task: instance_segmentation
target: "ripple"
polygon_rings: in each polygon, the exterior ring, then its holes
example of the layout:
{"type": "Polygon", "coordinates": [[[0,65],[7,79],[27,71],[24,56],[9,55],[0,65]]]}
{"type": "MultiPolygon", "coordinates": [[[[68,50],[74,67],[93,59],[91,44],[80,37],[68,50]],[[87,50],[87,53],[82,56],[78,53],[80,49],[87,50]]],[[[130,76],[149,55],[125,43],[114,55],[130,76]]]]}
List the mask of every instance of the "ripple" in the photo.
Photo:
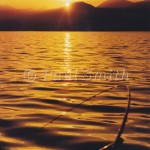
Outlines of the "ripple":
{"type": "Polygon", "coordinates": [[[149,143],[149,112],[150,114],[149,93],[150,89],[149,82],[149,59],[148,50],[150,46],[149,42],[150,34],[145,32],[89,32],[85,33],[79,32],[50,32],[0,32],[1,50],[0,49],[1,61],[0,108],[0,123],[1,133],[0,150],[18,149],[57,150],[96,150],[114,141],[118,130],[123,118],[127,101],[127,93],[121,88],[104,93],[98,97],[84,103],[77,107],[80,102],[108,87],[123,83],[128,84],[131,88],[132,101],[131,108],[125,132],[122,136],[126,142],[122,146],[117,149],[122,150],[150,150],[146,147],[149,143]],[[129,74],[129,81],[124,81],[84,80],[80,77],[79,80],[52,80],[44,81],[40,80],[44,75],[47,67],[59,73],[63,72],[65,77],[65,72],[74,71],[78,68],[77,76],[82,76],[86,73],[87,76],[91,76],[92,72],[87,72],[87,68],[93,72],[99,73],[104,72],[109,73],[109,70],[116,71],[125,67],[129,74]],[[37,78],[34,83],[24,81],[24,69],[30,68],[36,72],[37,78]],[[48,125],[42,130],[41,127],[46,123],[57,117],[61,114],[65,114],[54,122],[48,125]],[[66,40],[69,44],[68,50],[65,44],[66,40]]]}

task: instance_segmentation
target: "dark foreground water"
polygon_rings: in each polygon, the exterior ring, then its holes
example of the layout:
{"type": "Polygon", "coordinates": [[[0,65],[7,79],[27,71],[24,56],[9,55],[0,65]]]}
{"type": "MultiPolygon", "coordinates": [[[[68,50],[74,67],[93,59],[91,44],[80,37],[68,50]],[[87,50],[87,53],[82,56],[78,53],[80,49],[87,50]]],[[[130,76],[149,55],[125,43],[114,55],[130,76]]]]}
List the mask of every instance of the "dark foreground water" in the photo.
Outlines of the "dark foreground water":
{"type": "Polygon", "coordinates": [[[150,36],[149,32],[90,32],[86,33],[74,32],[0,32],[0,150],[97,150],[106,144],[114,141],[119,127],[121,123],[127,103],[127,91],[123,88],[116,88],[108,92],[106,92],[91,100],[86,102],[79,107],[68,113],[66,111],[87,98],[103,90],[118,84],[123,83],[130,86],[132,95],[132,102],[129,117],[123,137],[125,141],[120,150],[148,150],[150,147],[150,115],[149,117],[150,107],[149,95],[150,93],[150,64],[149,57],[150,43],[148,40],[150,36]],[[44,124],[61,114],[64,115],[52,124],[48,124],[44,129],[40,129],[44,124]]]}

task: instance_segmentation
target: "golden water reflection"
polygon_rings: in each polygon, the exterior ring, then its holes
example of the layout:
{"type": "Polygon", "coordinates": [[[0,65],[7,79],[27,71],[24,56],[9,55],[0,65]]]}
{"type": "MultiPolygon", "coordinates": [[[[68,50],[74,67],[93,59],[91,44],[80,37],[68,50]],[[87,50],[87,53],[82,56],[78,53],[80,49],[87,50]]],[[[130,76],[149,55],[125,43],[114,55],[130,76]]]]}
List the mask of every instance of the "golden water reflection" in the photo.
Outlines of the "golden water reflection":
{"type": "Polygon", "coordinates": [[[65,33],[65,37],[64,48],[64,54],[65,68],[64,68],[66,72],[67,73],[71,73],[71,65],[70,67],[71,63],[70,65],[71,61],[71,56],[72,58],[71,54],[71,50],[72,46],[71,41],[71,37],[70,33],[65,33]]]}
{"type": "Polygon", "coordinates": [[[126,98],[127,96],[126,92],[121,89],[116,89],[106,93],[90,101],[83,104],[71,112],[60,118],[53,124],[48,126],[41,131],[41,127],[47,122],[89,97],[107,88],[120,83],[124,83],[131,86],[132,94],[132,109],[128,121],[126,130],[123,136],[125,143],[143,146],[148,146],[149,120],[148,111],[149,113],[149,85],[150,81],[149,66],[149,52],[150,42],[147,41],[150,37],[149,33],[143,32],[92,32],[4,32],[0,32],[0,57],[1,61],[0,72],[0,122],[1,134],[0,149],[17,150],[22,149],[31,150],[41,149],[56,150],[60,149],[71,150],[83,150],[83,144],[85,150],[90,148],[93,150],[93,146],[98,149],[101,145],[105,145],[105,142],[109,142],[114,140],[123,116],[127,102],[126,98]],[[68,80],[56,81],[47,74],[47,80],[41,80],[47,67],[58,73],[60,72],[69,73],[78,69],[78,74],[85,73],[84,69],[92,70],[99,73],[103,71],[116,70],[123,70],[125,67],[129,73],[129,81],[81,80],[68,80]],[[36,72],[37,78],[34,82],[29,82],[24,79],[24,71],[29,68],[33,69],[36,72]]]}

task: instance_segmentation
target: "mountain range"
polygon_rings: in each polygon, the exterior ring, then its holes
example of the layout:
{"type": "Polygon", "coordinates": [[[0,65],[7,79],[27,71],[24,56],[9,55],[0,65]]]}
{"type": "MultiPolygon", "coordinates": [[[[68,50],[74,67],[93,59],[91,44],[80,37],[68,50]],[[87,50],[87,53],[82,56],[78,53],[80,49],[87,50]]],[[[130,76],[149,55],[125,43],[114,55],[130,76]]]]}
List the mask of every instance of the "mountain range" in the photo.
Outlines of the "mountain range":
{"type": "Polygon", "coordinates": [[[107,0],[105,1],[97,7],[102,8],[123,8],[130,7],[135,4],[131,2],[126,0],[107,0]]]}
{"type": "Polygon", "coordinates": [[[78,2],[71,4],[70,9],[62,8],[55,9],[51,10],[45,10],[41,11],[26,9],[22,10],[13,8],[8,6],[0,6],[0,30],[5,31],[11,31],[15,30],[20,31],[150,31],[150,1],[145,1],[133,3],[126,0],[107,0],[97,7],[91,5],[83,2],[78,2]]]}
{"type": "Polygon", "coordinates": [[[149,6],[150,1],[148,0],[142,0],[144,1],[134,3],[127,0],[107,0],[105,1],[97,7],[102,8],[133,8],[137,7],[135,8],[140,7],[144,7],[148,8],[149,7],[150,9],[150,4],[149,6]]]}

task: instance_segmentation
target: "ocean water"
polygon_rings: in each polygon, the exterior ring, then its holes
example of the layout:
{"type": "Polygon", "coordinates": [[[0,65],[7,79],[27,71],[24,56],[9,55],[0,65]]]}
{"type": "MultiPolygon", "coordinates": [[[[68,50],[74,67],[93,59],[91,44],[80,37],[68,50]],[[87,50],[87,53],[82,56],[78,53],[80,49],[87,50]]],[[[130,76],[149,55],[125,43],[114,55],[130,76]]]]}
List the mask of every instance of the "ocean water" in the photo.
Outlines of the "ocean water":
{"type": "Polygon", "coordinates": [[[131,108],[125,130],[122,136],[124,143],[119,149],[124,150],[146,150],[150,149],[150,103],[149,99],[150,89],[150,56],[149,52],[150,48],[150,36],[149,32],[0,32],[0,149],[3,150],[97,150],[105,145],[114,141],[122,121],[127,103],[127,91],[122,86],[103,93],[96,97],[82,104],[69,112],[66,112],[86,99],[104,90],[119,84],[129,85],[131,92],[131,108]],[[54,119],[54,123],[49,123],[54,119]],[[56,118],[60,115],[63,115],[59,118],[56,118]]]}

